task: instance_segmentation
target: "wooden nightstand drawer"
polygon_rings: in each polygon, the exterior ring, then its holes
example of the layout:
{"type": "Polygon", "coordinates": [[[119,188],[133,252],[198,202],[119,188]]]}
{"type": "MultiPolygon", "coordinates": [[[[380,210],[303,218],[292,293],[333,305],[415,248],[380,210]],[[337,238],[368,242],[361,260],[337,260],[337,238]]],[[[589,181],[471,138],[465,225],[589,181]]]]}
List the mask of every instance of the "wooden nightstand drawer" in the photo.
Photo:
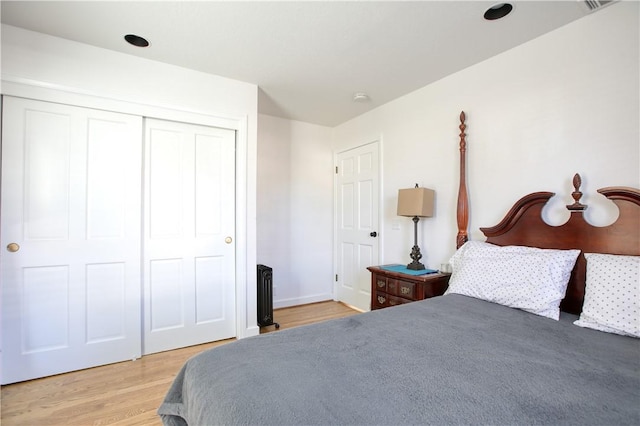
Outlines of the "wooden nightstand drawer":
{"type": "Polygon", "coordinates": [[[381,267],[367,267],[372,274],[371,289],[371,309],[379,309],[442,295],[447,290],[450,274],[442,273],[435,273],[420,275],[416,275],[390,271],[381,267]]]}
{"type": "Polygon", "coordinates": [[[388,278],[387,281],[387,292],[391,294],[397,294],[398,286],[398,282],[397,280],[392,278],[388,278]]]}
{"type": "Polygon", "coordinates": [[[407,303],[413,302],[413,300],[404,299],[400,297],[388,295],[388,302],[387,306],[394,306],[407,303]]]}
{"type": "Polygon", "coordinates": [[[386,293],[378,292],[380,291],[376,292],[374,301],[374,305],[371,309],[384,308],[389,306],[389,297],[386,293]]]}
{"type": "Polygon", "coordinates": [[[399,280],[389,278],[387,281],[387,291],[389,294],[397,296],[414,300],[416,299],[416,287],[415,283],[399,280]]]}

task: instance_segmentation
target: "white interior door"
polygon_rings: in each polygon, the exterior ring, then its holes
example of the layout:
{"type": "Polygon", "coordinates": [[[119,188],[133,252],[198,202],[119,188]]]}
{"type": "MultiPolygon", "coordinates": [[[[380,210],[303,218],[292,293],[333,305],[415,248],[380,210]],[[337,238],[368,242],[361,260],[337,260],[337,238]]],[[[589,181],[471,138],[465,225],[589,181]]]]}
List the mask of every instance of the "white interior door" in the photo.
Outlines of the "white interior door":
{"type": "Polygon", "coordinates": [[[145,195],[144,266],[144,336],[143,353],[147,354],[236,336],[235,322],[235,131],[174,122],[145,119],[145,195]]]}
{"type": "Polygon", "coordinates": [[[379,252],[378,224],[379,184],[378,141],[337,154],[336,206],[337,264],[337,276],[336,299],[362,310],[370,310],[371,284],[370,274],[366,267],[378,264],[379,252]]]}
{"type": "Polygon", "coordinates": [[[2,123],[1,248],[2,308],[2,384],[10,383],[139,357],[141,353],[140,308],[141,176],[140,170],[142,121],[140,117],[4,96],[2,123]]]}

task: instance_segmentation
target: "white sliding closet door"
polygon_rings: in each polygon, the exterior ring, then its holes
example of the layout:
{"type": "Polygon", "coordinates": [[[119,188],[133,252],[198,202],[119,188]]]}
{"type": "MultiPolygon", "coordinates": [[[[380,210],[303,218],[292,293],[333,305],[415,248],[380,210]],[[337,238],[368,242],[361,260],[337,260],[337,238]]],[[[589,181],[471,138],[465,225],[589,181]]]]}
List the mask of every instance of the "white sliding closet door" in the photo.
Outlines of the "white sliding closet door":
{"type": "Polygon", "coordinates": [[[10,383],[139,357],[141,353],[140,310],[141,204],[142,118],[121,114],[4,96],[3,100],[2,133],[1,239],[2,323],[2,384],[10,383]]]}
{"type": "Polygon", "coordinates": [[[143,353],[147,354],[236,336],[235,321],[235,131],[159,120],[145,119],[145,205],[144,248],[144,336],[143,353]]]}

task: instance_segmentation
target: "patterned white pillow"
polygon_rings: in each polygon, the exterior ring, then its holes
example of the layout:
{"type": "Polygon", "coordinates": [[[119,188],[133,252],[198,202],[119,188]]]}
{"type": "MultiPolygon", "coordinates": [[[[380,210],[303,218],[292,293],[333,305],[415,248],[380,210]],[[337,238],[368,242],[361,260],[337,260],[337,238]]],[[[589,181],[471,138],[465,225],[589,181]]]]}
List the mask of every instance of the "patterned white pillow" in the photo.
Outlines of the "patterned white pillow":
{"type": "Polygon", "coordinates": [[[450,260],[453,270],[447,293],[461,294],[520,309],[542,316],[558,320],[560,303],[564,296],[572,270],[580,250],[557,250],[518,246],[498,246],[483,242],[469,241],[460,248],[450,260]]]}
{"type": "Polygon", "coordinates": [[[633,256],[586,253],[587,265],[585,295],[582,312],[579,319],[574,324],[584,327],[617,334],[640,337],[640,256],[633,256]]]}

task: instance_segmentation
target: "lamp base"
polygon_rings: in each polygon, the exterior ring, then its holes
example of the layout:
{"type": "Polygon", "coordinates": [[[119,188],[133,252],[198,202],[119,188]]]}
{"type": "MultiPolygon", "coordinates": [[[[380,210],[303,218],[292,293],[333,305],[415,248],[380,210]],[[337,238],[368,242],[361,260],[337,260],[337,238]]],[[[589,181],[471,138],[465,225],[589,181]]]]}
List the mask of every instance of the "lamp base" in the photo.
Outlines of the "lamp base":
{"type": "Polygon", "coordinates": [[[424,270],[425,268],[425,267],[422,263],[415,261],[413,261],[413,262],[407,265],[407,269],[412,270],[424,270]]]}
{"type": "Polygon", "coordinates": [[[410,254],[410,256],[413,261],[409,264],[407,265],[407,269],[412,270],[424,270],[425,266],[421,263],[419,261],[422,257],[419,246],[415,245],[414,245],[410,254]]]}

